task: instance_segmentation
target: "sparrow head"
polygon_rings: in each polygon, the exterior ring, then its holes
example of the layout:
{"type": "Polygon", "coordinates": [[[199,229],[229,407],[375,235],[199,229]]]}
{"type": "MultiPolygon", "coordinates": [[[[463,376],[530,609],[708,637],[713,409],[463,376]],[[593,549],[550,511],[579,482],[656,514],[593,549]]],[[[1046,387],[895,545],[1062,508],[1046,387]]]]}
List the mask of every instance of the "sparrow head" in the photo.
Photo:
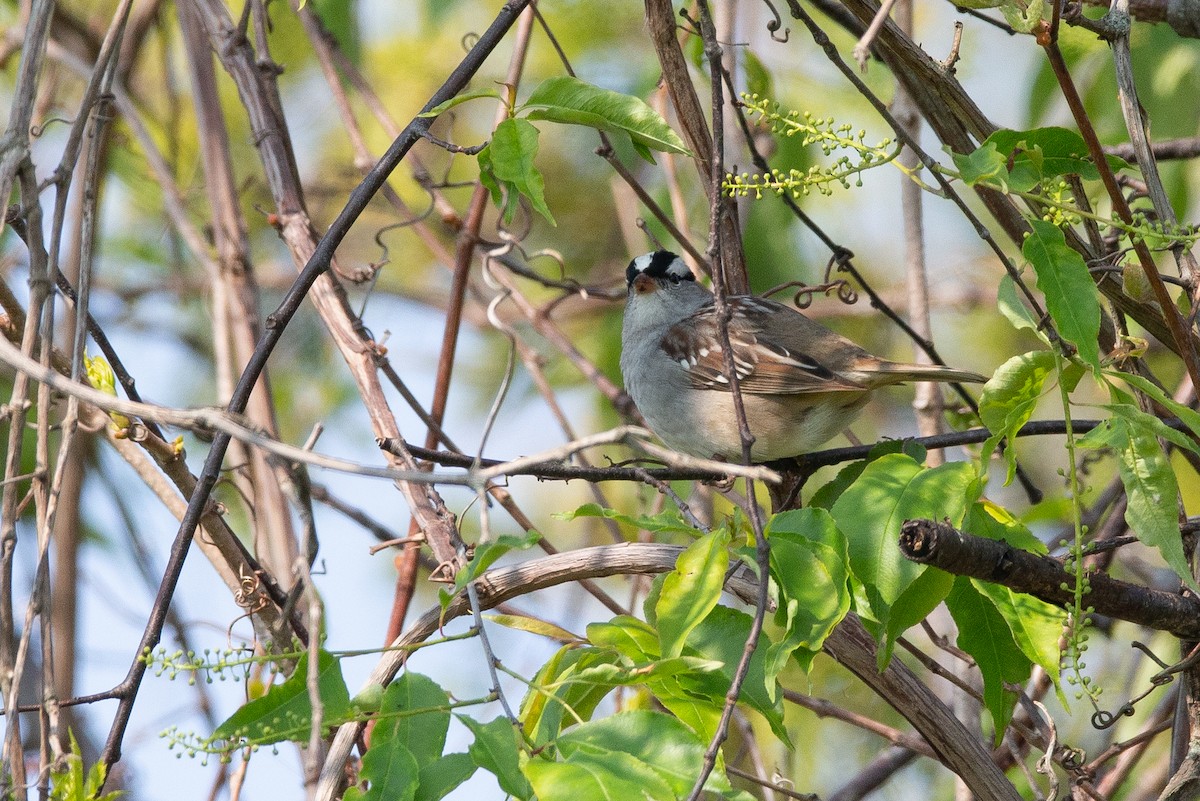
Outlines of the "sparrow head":
{"type": "Polygon", "coordinates": [[[681,258],[671,251],[662,250],[642,255],[632,260],[626,270],[627,283],[632,294],[643,295],[651,293],[667,286],[677,286],[684,282],[694,282],[695,278],[681,258]]]}

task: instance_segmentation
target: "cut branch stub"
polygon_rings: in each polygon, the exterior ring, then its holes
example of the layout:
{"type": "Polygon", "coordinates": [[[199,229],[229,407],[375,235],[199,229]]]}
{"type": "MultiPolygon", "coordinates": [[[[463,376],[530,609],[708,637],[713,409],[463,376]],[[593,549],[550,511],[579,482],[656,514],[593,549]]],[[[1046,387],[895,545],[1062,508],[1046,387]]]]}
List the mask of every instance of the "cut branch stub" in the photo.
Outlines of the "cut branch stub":
{"type": "MultiPolygon", "coordinates": [[[[913,561],[937,567],[947,572],[996,583],[1056,605],[1064,606],[1072,602],[1074,577],[1058,559],[1015,548],[1002,541],[988,539],[965,533],[946,523],[927,520],[908,520],[902,526],[899,544],[902,554],[913,561]]],[[[1088,572],[1088,588],[1083,602],[1097,614],[1165,631],[1188,641],[1200,640],[1200,602],[1194,598],[1121,581],[1099,572],[1088,572]]]]}

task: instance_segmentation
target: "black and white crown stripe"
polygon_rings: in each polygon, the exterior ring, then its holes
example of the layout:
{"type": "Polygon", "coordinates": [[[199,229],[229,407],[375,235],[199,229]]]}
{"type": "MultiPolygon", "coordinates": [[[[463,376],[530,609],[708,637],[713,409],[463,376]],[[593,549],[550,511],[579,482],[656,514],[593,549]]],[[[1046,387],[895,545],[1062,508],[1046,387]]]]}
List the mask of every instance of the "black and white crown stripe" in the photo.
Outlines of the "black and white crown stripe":
{"type": "Polygon", "coordinates": [[[638,275],[644,273],[655,279],[695,280],[694,276],[679,256],[672,252],[664,250],[642,255],[632,260],[626,269],[627,284],[631,284],[638,275]]]}

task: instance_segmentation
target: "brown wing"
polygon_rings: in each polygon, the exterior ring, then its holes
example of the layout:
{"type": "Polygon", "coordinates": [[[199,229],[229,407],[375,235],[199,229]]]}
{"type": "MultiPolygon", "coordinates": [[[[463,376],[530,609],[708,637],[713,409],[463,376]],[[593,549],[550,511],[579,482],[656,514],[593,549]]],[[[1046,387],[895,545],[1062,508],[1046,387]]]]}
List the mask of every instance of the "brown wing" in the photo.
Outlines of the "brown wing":
{"type": "MultiPolygon", "coordinates": [[[[740,390],[752,394],[802,394],[836,392],[862,392],[865,387],[835,373],[808,354],[797,352],[762,336],[761,312],[784,310],[806,323],[812,323],[789,309],[766,299],[738,296],[729,299],[732,315],[727,328],[740,390]]],[[[668,330],[661,343],[663,350],[687,372],[692,386],[702,389],[729,390],[728,380],[724,374],[725,362],[715,308],[710,303],[668,330]]]]}

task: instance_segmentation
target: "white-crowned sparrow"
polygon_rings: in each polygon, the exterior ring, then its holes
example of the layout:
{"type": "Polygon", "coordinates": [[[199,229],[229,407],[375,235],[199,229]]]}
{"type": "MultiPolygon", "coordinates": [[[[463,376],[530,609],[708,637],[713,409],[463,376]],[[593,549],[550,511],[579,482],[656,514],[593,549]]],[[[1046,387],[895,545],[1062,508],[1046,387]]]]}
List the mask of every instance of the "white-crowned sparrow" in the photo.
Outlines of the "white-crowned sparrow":
{"type": "MultiPolygon", "coordinates": [[[[897,363],[881,359],[787,306],[768,299],[749,296],[732,296],[727,299],[731,314],[727,329],[747,419],[755,440],[750,456],[757,463],[808,453],[848,426],[877,387],[909,381],[985,382],[985,376],[946,367],[897,363]]],[[[627,267],[628,297],[623,323],[620,365],[627,390],[652,430],[672,449],[698,457],[741,461],[742,447],[725,365],[713,295],[696,281],[684,262],[672,252],[658,251],[637,257],[627,267]]]]}

